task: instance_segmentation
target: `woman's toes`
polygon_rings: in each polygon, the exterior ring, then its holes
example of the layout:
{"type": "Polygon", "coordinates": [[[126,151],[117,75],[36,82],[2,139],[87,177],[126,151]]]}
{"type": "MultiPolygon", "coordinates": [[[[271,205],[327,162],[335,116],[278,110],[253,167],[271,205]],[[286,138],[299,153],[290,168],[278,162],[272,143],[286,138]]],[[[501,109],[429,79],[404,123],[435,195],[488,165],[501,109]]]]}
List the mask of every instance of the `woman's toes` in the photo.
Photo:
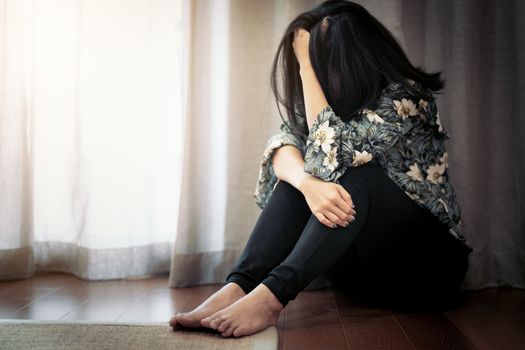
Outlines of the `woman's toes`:
{"type": "Polygon", "coordinates": [[[217,329],[217,331],[222,333],[226,331],[230,324],[230,322],[228,321],[223,321],[219,326],[217,329]]]}
{"type": "Polygon", "coordinates": [[[210,322],[210,328],[214,329],[218,329],[218,328],[223,321],[224,321],[222,317],[223,316],[218,316],[210,322]]]}
{"type": "Polygon", "coordinates": [[[169,320],[169,324],[171,327],[175,327],[177,324],[176,316],[174,316],[169,320]]]}
{"type": "Polygon", "coordinates": [[[205,317],[207,318],[203,318],[200,322],[200,323],[203,327],[210,328],[211,328],[210,325],[212,319],[210,318],[212,317],[205,317]]]}
{"type": "Polygon", "coordinates": [[[221,336],[226,337],[230,337],[232,335],[234,328],[234,326],[230,324],[230,325],[226,330],[221,333],[221,336]]]}
{"type": "Polygon", "coordinates": [[[211,325],[212,322],[217,319],[217,313],[215,313],[211,315],[202,319],[200,323],[204,326],[210,328],[212,328],[211,325]]]}
{"type": "Polygon", "coordinates": [[[242,328],[240,327],[238,327],[234,329],[232,334],[233,334],[234,337],[239,337],[244,335],[242,331],[242,328]]]}

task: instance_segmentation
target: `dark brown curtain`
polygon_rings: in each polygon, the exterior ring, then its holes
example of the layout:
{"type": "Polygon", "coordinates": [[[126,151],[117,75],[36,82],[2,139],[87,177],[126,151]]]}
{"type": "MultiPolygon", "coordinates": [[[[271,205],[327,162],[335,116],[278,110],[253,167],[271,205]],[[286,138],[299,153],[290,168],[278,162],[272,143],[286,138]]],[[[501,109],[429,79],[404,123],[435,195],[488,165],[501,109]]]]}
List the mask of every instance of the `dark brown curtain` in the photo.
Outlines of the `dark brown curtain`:
{"type": "Polygon", "coordinates": [[[524,43],[525,23],[525,2],[518,0],[435,0],[421,1],[408,0],[402,2],[402,26],[407,51],[414,62],[423,65],[431,70],[442,70],[447,81],[446,90],[437,100],[444,126],[452,136],[448,142],[451,180],[456,188],[462,209],[465,233],[475,249],[471,256],[470,267],[464,286],[471,288],[479,288],[489,286],[504,286],[525,287],[525,141],[525,119],[522,111],[525,106],[525,47],[524,43]]]}

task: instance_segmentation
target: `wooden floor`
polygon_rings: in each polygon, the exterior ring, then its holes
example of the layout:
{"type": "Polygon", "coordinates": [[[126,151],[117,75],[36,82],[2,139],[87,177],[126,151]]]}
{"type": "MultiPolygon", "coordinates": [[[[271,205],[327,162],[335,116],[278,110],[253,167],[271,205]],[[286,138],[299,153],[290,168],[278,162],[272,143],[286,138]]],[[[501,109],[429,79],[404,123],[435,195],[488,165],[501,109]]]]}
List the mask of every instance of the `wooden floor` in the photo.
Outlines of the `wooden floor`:
{"type": "MultiPolygon", "coordinates": [[[[356,303],[339,292],[329,289],[300,293],[297,299],[291,301],[279,319],[279,349],[293,350],[298,349],[507,349],[525,349],[525,291],[500,288],[466,293],[466,299],[459,307],[443,312],[401,312],[393,310],[367,307],[356,303]]],[[[221,286],[215,285],[178,289],[169,289],[167,276],[156,276],[146,279],[97,282],[89,282],[64,274],[44,274],[27,280],[0,282],[0,319],[69,320],[167,322],[171,315],[179,311],[191,310],[221,286]]]]}

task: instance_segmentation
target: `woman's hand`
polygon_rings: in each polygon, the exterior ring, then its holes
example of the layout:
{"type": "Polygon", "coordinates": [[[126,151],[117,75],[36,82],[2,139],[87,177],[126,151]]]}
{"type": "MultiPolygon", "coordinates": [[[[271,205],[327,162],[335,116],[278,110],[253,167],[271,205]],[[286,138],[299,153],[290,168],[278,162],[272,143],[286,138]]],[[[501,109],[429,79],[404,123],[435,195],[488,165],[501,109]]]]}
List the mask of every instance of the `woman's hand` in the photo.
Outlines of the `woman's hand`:
{"type": "Polygon", "coordinates": [[[308,174],[300,183],[299,189],[303,194],[312,212],[320,222],[327,226],[334,228],[337,225],[344,226],[348,226],[348,222],[354,222],[356,213],[353,207],[353,203],[350,195],[342,185],[331,182],[327,182],[308,174]]]}
{"type": "Polygon", "coordinates": [[[302,65],[306,63],[310,63],[309,51],[309,47],[310,33],[306,30],[302,28],[298,28],[300,29],[295,30],[293,44],[292,44],[294,51],[296,57],[300,65],[302,65]]]}

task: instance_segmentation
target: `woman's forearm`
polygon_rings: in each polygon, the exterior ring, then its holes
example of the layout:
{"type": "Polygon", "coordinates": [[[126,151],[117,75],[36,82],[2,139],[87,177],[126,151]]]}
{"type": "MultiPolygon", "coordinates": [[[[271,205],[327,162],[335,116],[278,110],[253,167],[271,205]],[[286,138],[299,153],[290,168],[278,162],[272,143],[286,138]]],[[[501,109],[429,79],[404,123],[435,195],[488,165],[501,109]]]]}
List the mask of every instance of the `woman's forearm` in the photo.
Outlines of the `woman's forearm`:
{"type": "Polygon", "coordinates": [[[305,106],[308,128],[310,129],[316,117],[322,109],[329,106],[321,86],[314,71],[309,58],[305,58],[300,61],[300,74],[302,82],[305,106]]]}
{"type": "Polygon", "coordinates": [[[304,101],[308,127],[310,129],[317,116],[324,108],[328,106],[328,103],[311,63],[309,52],[310,40],[310,33],[303,28],[300,28],[295,31],[293,44],[292,45],[298,62],[303,89],[304,101]]]}
{"type": "Polygon", "coordinates": [[[303,171],[304,164],[304,160],[301,153],[297,147],[290,145],[285,145],[278,148],[273,155],[272,160],[273,167],[276,175],[279,179],[287,182],[302,192],[302,185],[305,180],[313,176],[303,171]]]}
{"type": "MultiPolygon", "coordinates": [[[[275,173],[278,178],[289,183],[302,192],[302,184],[307,180],[313,176],[304,171],[304,160],[300,151],[294,146],[290,145],[286,145],[278,148],[274,154],[272,160],[275,173]]],[[[308,58],[300,61],[300,74],[302,82],[308,128],[310,129],[315,119],[321,110],[326,107],[328,103],[315,73],[308,58]]]]}

